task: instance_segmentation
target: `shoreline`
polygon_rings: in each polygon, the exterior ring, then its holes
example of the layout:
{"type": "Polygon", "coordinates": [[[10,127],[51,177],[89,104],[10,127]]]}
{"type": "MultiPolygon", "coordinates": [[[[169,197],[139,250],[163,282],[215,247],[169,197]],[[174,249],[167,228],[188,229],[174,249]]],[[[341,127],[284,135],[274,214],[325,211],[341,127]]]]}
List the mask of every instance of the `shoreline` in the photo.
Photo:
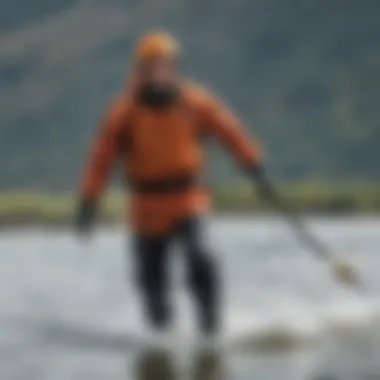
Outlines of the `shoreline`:
{"type": "MultiPolygon", "coordinates": [[[[335,184],[311,181],[278,184],[279,193],[290,209],[304,217],[323,218],[354,218],[380,216],[380,182],[356,182],[335,184]]],[[[49,230],[66,229],[72,227],[76,204],[76,195],[71,193],[49,193],[42,190],[31,190],[9,190],[5,192],[0,192],[0,230],[42,228],[49,230]]],[[[257,218],[280,217],[280,213],[274,211],[260,200],[250,184],[232,183],[228,185],[214,187],[209,189],[212,208],[211,215],[220,218],[257,218]]],[[[128,194],[111,190],[102,199],[99,205],[97,224],[109,228],[128,223],[128,213],[129,199],[128,194]]]]}
{"type": "MultiPolygon", "coordinates": [[[[73,222],[71,218],[55,219],[43,219],[39,218],[35,219],[23,218],[19,218],[11,220],[0,217],[0,232],[9,231],[32,230],[34,229],[50,231],[60,231],[73,229],[73,222]]],[[[380,212],[351,213],[345,212],[340,213],[322,212],[300,212],[298,215],[302,218],[311,219],[350,220],[367,220],[380,218],[380,212]]],[[[226,219],[236,219],[243,220],[250,219],[254,220],[258,219],[263,220],[278,219],[280,220],[284,217],[278,212],[254,212],[224,211],[222,212],[215,212],[207,216],[212,218],[221,220],[226,219]]],[[[125,224],[128,228],[128,220],[124,218],[110,220],[104,219],[99,220],[95,223],[97,229],[111,229],[122,228],[125,224]]]]}

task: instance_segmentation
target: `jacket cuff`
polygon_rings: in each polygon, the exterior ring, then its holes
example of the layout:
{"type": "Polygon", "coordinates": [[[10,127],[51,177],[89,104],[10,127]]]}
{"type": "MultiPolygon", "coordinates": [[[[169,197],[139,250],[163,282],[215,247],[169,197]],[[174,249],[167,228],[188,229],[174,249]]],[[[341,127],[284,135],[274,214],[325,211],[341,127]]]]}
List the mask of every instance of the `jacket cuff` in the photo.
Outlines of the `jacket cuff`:
{"type": "Polygon", "coordinates": [[[244,169],[245,173],[247,174],[250,179],[255,180],[261,180],[265,178],[266,178],[266,174],[264,168],[261,164],[257,163],[252,163],[252,164],[245,166],[244,169]]]}

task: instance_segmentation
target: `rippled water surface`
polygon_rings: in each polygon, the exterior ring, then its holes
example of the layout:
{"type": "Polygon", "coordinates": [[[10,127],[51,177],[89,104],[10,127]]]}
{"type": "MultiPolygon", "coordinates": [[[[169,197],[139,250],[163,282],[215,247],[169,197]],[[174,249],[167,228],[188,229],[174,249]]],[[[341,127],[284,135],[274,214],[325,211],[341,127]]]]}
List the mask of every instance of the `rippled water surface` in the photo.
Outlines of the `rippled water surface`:
{"type": "Polygon", "coordinates": [[[49,232],[38,230],[4,232],[0,234],[0,380],[119,379],[212,379],[223,378],[237,380],[306,379],[343,380],[380,379],[380,219],[315,219],[307,221],[311,229],[337,251],[357,264],[364,276],[368,289],[366,294],[355,293],[339,286],[332,281],[326,266],[297,243],[286,224],[278,220],[264,219],[225,219],[213,220],[209,231],[210,241],[223,265],[226,286],[225,325],[221,352],[203,352],[198,349],[191,306],[187,292],[180,252],[173,256],[172,279],[177,312],[177,324],[170,353],[153,351],[148,343],[150,334],[143,326],[131,274],[132,270],[128,256],[128,238],[119,230],[102,230],[88,243],[76,241],[68,232],[49,232]]]}

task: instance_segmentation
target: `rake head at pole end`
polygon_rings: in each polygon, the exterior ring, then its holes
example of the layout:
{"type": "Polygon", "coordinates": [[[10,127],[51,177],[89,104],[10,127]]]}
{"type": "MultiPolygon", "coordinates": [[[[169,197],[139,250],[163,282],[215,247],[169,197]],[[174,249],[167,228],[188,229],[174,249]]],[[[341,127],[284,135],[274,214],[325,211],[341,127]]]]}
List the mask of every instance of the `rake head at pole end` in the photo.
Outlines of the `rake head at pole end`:
{"type": "Polygon", "coordinates": [[[332,273],[335,279],[341,283],[347,286],[353,287],[361,291],[365,290],[365,286],[359,273],[358,269],[346,260],[339,258],[333,258],[330,263],[332,273]]]}

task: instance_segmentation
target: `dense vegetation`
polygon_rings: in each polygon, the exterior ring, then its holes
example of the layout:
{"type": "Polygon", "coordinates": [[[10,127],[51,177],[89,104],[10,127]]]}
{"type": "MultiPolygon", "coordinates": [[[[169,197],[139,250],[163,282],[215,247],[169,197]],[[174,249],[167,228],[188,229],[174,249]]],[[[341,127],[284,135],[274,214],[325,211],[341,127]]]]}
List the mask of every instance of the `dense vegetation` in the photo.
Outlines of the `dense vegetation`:
{"type": "MultiPolygon", "coordinates": [[[[70,190],[76,182],[88,142],[100,114],[111,97],[121,88],[128,68],[132,41],[142,31],[154,26],[163,26],[173,31],[183,41],[185,69],[217,91],[241,113],[251,130],[264,144],[268,163],[276,178],[290,180],[313,179],[331,181],[380,180],[380,113],[379,100],[380,78],[380,2],[373,0],[152,0],[32,0],[2,0],[0,16],[0,100],[2,121],[0,127],[0,189],[23,189],[70,190]]],[[[219,184],[236,177],[237,173],[230,161],[217,150],[212,149],[212,178],[219,184]]]]}

